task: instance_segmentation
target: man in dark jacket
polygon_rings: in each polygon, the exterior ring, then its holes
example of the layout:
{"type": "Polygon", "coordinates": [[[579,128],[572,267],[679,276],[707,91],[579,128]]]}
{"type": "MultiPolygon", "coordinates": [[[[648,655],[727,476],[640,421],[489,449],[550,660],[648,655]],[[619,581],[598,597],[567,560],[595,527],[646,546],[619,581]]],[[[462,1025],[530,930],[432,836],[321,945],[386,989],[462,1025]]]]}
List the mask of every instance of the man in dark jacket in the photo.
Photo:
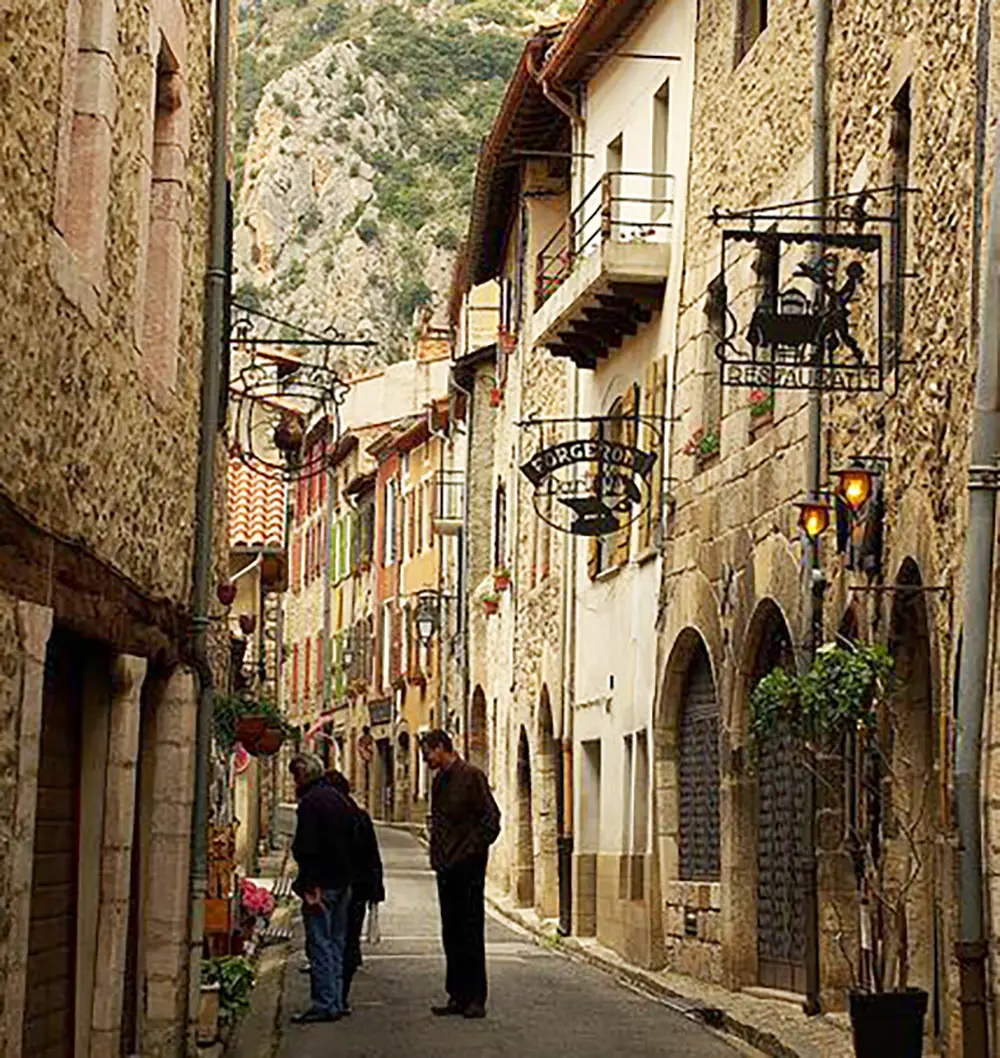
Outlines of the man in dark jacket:
{"type": "Polygon", "coordinates": [[[322,761],[313,755],[303,754],[293,758],[289,766],[297,786],[298,818],[292,853],[298,866],[298,874],[292,890],[302,899],[311,982],[311,1006],[291,1019],[297,1023],[328,1022],[343,1018],[343,975],[353,864],[356,853],[356,827],[354,814],[348,802],[325,781],[322,761]]]}
{"type": "Polygon", "coordinates": [[[436,873],[447,967],[446,977],[447,1005],[431,1007],[437,1016],[461,1015],[471,1019],[485,1016],[487,989],[485,957],[485,877],[489,848],[500,834],[500,812],[483,772],[461,759],[455,751],[450,736],[440,729],[423,736],[422,751],[428,766],[437,773],[432,784],[430,843],[431,866],[436,873]]]}
{"type": "Polygon", "coordinates": [[[342,795],[355,813],[357,832],[357,852],[352,865],[352,893],[349,911],[343,982],[343,1003],[345,1010],[349,1012],[348,1000],[353,977],[362,963],[361,948],[361,936],[366,912],[371,907],[385,900],[383,870],[375,828],[368,813],[351,798],[349,780],[338,770],[330,770],[326,777],[332,788],[342,795]]]}

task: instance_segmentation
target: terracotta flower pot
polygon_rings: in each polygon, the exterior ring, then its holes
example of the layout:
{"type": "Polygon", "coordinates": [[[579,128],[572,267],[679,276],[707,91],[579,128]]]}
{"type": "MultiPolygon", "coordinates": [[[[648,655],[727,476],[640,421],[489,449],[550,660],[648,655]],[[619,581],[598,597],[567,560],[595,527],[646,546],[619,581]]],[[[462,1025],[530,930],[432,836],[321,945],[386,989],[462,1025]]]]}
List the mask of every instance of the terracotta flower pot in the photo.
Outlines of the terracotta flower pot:
{"type": "Polygon", "coordinates": [[[511,578],[509,574],[498,574],[500,573],[494,575],[494,587],[497,592],[507,591],[511,583],[511,578]]]}
{"type": "Polygon", "coordinates": [[[276,754],[283,744],[285,736],[284,730],[280,726],[274,725],[266,728],[260,738],[257,744],[257,754],[264,756],[272,756],[276,754]]]}
{"type": "Polygon", "coordinates": [[[487,616],[491,616],[497,614],[499,610],[499,600],[488,599],[483,601],[484,610],[487,616]]]}
{"type": "Polygon", "coordinates": [[[502,404],[503,392],[499,387],[493,387],[490,391],[490,404],[492,408],[497,408],[502,404]]]}
{"type": "Polygon", "coordinates": [[[236,725],[235,736],[237,741],[241,742],[248,752],[254,752],[258,743],[270,721],[270,717],[263,714],[245,714],[239,718],[236,725]]]}

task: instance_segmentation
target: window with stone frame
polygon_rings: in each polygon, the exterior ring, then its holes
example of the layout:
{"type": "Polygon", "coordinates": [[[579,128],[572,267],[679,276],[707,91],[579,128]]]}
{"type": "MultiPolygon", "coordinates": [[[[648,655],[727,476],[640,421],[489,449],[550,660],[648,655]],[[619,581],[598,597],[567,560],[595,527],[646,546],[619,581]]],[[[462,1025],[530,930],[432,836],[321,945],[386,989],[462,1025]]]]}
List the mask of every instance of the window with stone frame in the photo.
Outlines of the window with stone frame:
{"type": "MultiPolygon", "coordinates": [[[[176,382],[183,280],[185,273],[183,261],[183,231],[186,221],[187,194],[186,181],[186,123],[188,119],[183,78],[177,56],[165,37],[161,36],[155,71],[155,85],[152,120],[152,155],[150,161],[147,222],[145,232],[141,318],[138,344],[156,380],[172,390],[176,382]]],[[[310,490],[312,500],[316,491],[314,483],[310,490]]]]}
{"type": "Polygon", "coordinates": [[[736,54],[735,61],[737,65],[741,62],[758,38],[768,26],[769,0],[737,0],[737,21],[736,54]]]}
{"type": "Polygon", "coordinates": [[[496,486],[494,510],[494,537],[493,560],[495,570],[502,568],[507,564],[507,504],[505,483],[498,481],[496,486]]]}
{"type": "Polygon", "coordinates": [[[115,0],[69,0],[66,6],[65,40],[60,101],[52,223],[73,254],[78,274],[93,291],[102,284],[105,270],[111,174],[112,143],[117,107],[117,74],[115,56],[118,38],[115,0]]]}

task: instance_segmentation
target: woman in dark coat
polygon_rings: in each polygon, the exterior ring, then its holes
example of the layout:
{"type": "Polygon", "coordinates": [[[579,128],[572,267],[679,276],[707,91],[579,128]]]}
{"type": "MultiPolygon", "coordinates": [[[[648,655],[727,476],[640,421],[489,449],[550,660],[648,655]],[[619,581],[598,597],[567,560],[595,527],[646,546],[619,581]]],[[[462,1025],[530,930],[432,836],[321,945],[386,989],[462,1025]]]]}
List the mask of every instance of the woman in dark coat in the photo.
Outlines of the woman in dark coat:
{"type": "Polygon", "coordinates": [[[348,930],[345,952],[343,980],[343,1003],[346,1010],[352,979],[362,962],[360,941],[366,912],[369,906],[384,902],[385,898],[382,863],[374,826],[368,813],[351,798],[349,780],[338,770],[327,771],[326,778],[332,787],[346,799],[354,811],[357,829],[356,838],[356,859],[352,873],[352,895],[349,910],[348,930]]]}

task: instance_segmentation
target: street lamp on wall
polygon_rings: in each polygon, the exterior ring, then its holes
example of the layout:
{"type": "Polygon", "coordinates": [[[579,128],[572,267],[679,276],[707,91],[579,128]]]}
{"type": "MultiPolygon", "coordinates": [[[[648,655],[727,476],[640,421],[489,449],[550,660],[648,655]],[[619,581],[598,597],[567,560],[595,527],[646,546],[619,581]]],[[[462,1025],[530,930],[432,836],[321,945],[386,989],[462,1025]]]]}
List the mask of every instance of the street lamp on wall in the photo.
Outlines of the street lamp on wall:
{"type": "Polygon", "coordinates": [[[798,524],[809,540],[815,542],[830,524],[830,511],[829,504],[822,498],[811,498],[795,503],[799,510],[798,524]]]}
{"type": "Polygon", "coordinates": [[[415,624],[418,637],[423,647],[428,649],[431,639],[438,630],[440,621],[440,595],[435,591],[426,591],[418,594],[415,618],[415,624]]]}
{"type": "Polygon", "coordinates": [[[834,471],[838,480],[837,487],[837,492],[855,514],[862,508],[872,494],[874,473],[863,465],[856,463],[845,469],[834,471]]]}

